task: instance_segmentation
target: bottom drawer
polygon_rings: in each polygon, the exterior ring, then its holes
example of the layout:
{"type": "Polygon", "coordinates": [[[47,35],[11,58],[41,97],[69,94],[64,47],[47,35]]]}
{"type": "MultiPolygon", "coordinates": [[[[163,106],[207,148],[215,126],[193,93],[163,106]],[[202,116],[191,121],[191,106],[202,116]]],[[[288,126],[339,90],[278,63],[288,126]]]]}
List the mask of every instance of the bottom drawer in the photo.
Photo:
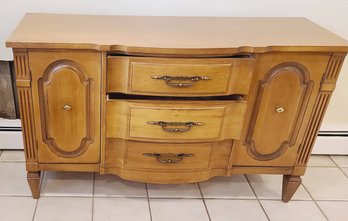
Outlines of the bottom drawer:
{"type": "Polygon", "coordinates": [[[228,164],[232,144],[231,140],[209,143],[191,143],[187,144],[183,143],[161,143],[139,142],[108,138],[106,144],[106,167],[114,167],[138,170],[205,170],[213,168],[221,168],[226,169],[228,164]]]}

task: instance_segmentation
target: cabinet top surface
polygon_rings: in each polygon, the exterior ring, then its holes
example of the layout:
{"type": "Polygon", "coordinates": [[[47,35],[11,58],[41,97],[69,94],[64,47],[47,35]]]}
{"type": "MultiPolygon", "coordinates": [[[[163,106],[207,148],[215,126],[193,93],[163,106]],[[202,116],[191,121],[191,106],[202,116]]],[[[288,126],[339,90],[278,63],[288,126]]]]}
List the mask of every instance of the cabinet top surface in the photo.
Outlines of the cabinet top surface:
{"type": "Polygon", "coordinates": [[[50,48],[73,49],[88,49],[108,51],[109,50],[130,53],[199,53],[218,54],[244,52],[293,51],[335,51],[348,52],[348,41],[330,32],[316,24],[304,18],[230,17],[187,17],[121,16],[79,15],[44,14],[26,14],[6,42],[6,46],[16,48],[50,48]]]}

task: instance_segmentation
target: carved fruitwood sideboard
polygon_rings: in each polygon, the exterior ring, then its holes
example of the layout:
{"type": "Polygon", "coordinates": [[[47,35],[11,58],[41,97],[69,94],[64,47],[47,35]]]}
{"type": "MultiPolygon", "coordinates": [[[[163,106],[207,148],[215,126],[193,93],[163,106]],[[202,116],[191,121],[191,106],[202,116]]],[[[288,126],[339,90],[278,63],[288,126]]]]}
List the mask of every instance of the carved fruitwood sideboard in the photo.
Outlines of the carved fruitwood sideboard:
{"type": "Polygon", "coordinates": [[[102,16],[37,14],[27,14],[6,42],[7,46],[13,48],[16,71],[16,78],[25,147],[27,177],[34,199],[39,197],[40,171],[47,170],[93,172],[119,175],[122,179],[161,184],[198,182],[217,176],[227,176],[235,174],[283,174],[283,186],[282,201],[289,201],[301,182],[318,131],[348,49],[348,42],[304,18],[237,18],[102,16]]]}

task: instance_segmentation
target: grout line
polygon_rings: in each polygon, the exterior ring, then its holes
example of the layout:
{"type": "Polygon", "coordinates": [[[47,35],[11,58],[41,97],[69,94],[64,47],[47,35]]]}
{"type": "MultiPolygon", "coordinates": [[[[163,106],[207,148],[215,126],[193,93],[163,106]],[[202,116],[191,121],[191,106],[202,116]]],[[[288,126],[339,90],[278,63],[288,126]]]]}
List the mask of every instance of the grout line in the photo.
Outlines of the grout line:
{"type": "Polygon", "coordinates": [[[36,212],[37,212],[37,208],[39,201],[41,197],[41,191],[42,187],[45,174],[45,171],[40,171],[40,176],[39,191],[39,195],[40,195],[39,199],[37,199],[33,215],[32,220],[33,221],[35,220],[36,212]]]}
{"type": "Polygon", "coordinates": [[[261,203],[261,202],[255,191],[250,182],[247,176],[245,174],[244,176],[253,192],[257,200],[265,215],[268,220],[270,221],[270,219],[263,206],[261,203]]]}
{"type": "Polygon", "coordinates": [[[208,217],[209,221],[211,221],[211,218],[206,204],[205,199],[201,190],[201,188],[199,184],[200,183],[196,183],[200,192],[201,196],[201,198],[203,201],[206,212],[208,217]]]}
{"type": "Polygon", "coordinates": [[[348,174],[345,173],[342,169],[331,157],[330,155],[330,159],[333,161],[336,166],[344,175],[345,176],[348,178],[348,174]]]}
{"type": "Polygon", "coordinates": [[[34,212],[32,217],[32,221],[36,220],[35,219],[37,208],[39,200],[38,198],[36,201],[35,209],[34,207],[34,212]]]}
{"type": "Polygon", "coordinates": [[[41,192],[44,181],[44,178],[46,174],[46,171],[40,171],[40,177],[39,192],[41,197],[41,192]]]}
{"type": "Polygon", "coordinates": [[[152,213],[151,208],[149,194],[148,189],[148,185],[149,184],[145,183],[146,193],[147,197],[148,207],[149,211],[150,219],[152,221],[153,217],[152,219],[152,213]]]}
{"type": "MultiPolygon", "coordinates": [[[[115,198],[117,199],[122,198],[139,199],[143,199],[148,197],[134,196],[94,196],[96,197],[88,196],[78,196],[72,195],[66,196],[58,195],[54,196],[52,195],[50,196],[40,196],[40,198],[83,198],[81,199],[88,198],[102,199],[109,198],[115,198]]],[[[203,199],[214,200],[233,200],[237,201],[241,200],[246,201],[254,201],[257,199],[245,198],[228,198],[210,197],[206,197],[203,199]]],[[[165,199],[171,200],[184,199],[201,199],[203,198],[193,197],[185,197],[187,198],[180,197],[182,198],[176,197],[151,197],[148,199],[154,199],[158,200],[165,199]]],[[[0,195],[0,198],[5,197],[23,198],[28,197],[33,197],[30,195],[14,195],[8,194],[10,195],[0,195]]],[[[348,202],[348,199],[336,200],[338,199],[320,199],[322,200],[317,200],[315,201],[332,202],[348,202]]],[[[268,198],[260,199],[260,200],[275,201],[281,201],[281,199],[268,198]]],[[[291,201],[314,201],[311,199],[291,199],[291,201]]]]}
{"type": "Polygon", "coordinates": [[[91,220],[93,221],[94,217],[94,202],[95,188],[95,171],[93,174],[93,181],[92,196],[92,212],[91,217],[92,215],[91,220]]]}
{"type": "Polygon", "coordinates": [[[314,201],[314,199],[310,193],[305,186],[305,184],[304,186],[301,182],[301,184],[305,190],[311,198],[316,205],[317,207],[323,215],[325,218],[325,219],[329,221],[328,217],[327,217],[320,207],[316,201],[315,199],[314,201]]]}

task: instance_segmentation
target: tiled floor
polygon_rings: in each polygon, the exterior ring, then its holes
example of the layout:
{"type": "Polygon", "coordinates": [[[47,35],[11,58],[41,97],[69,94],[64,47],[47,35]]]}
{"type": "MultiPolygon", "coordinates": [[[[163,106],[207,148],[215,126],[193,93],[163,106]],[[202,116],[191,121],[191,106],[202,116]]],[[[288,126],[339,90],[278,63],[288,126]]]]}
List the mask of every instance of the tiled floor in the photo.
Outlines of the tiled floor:
{"type": "Polygon", "coordinates": [[[38,201],[31,198],[25,175],[25,169],[23,151],[0,151],[0,221],[91,221],[113,220],[118,221],[207,221],[240,221],[249,220],[253,221],[272,220],[290,221],[294,220],[317,221],[323,220],[338,221],[348,221],[348,156],[312,156],[306,174],[303,178],[303,182],[290,203],[281,203],[280,198],[282,177],[278,175],[237,175],[230,177],[218,177],[198,184],[176,185],[159,185],[139,183],[121,180],[115,176],[89,173],[45,172],[41,184],[41,197],[38,201]]]}

